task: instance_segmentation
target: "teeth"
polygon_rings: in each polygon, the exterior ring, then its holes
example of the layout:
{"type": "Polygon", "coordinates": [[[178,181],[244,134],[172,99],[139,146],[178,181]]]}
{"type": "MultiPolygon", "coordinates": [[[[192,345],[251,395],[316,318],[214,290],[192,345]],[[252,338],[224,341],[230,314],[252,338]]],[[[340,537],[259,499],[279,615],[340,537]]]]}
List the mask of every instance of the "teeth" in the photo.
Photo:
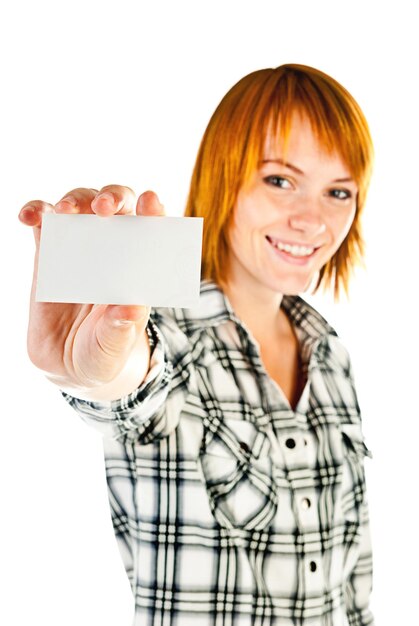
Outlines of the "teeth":
{"type": "Polygon", "coordinates": [[[292,246],[288,244],[283,244],[280,242],[276,242],[271,239],[271,243],[280,250],[285,251],[293,256],[299,257],[308,256],[313,253],[315,249],[314,247],[296,246],[292,246]]]}

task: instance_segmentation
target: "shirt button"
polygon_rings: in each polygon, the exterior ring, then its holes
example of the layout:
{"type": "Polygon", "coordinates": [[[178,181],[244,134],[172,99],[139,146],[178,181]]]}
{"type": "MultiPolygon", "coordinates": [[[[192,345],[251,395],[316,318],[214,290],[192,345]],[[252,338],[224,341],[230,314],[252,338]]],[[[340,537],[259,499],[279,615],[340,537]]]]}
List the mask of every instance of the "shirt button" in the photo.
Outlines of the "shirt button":
{"type": "Polygon", "coordinates": [[[310,569],[311,572],[315,572],[317,569],[317,565],[315,561],[311,561],[309,565],[310,569]]]}
{"type": "Polygon", "coordinates": [[[303,498],[301,502],[301,505],[303,509],[309,509],[311,506],[311,502],[309,498],[303,498]]]}
{"type": "Polygon", "coordinates": [[[290,449],[291,449],[295,448],[296,444],[295,439],[291,438],[288,438],[285,443],[286,447],[290,449]]]}

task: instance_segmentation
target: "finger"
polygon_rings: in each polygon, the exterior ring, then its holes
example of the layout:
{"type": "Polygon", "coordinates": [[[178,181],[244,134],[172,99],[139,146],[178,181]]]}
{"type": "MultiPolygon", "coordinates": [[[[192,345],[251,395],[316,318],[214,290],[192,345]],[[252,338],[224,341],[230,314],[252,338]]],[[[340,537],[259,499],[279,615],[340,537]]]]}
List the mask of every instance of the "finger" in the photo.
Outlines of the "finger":
{"type": "Polygon", "coordinates": [[[92,211],[98,215],[107,216],[118,214],[135,214],[135,192],[130,188],[125,186],[113,185],[109,185],[101,188],[94,198],[91,204],[92,211]]]}
{"type": "Polygon", "coordinates": [[[33,231],[35,239],[35,244],[39,245],[40,232],[42,221],[42,215],[45,213],[49,213],[54,212],[54,206],[48,203],[40,200],[32,200],[23,206],[18,216],[20,221],[26,225],[33,227],[33,231]]]}
{"type": "Polygon", "coordinates": [[[55,213],[76,214],[92,214],[93,212],[91,206],[93,200],[98,192],[98,190],[90,188],[76,188],[66,193],[54,206],[55,213]]]}
{"type": "Polygon", "coordinates": [[[164,205],[160,203],[159,199],[156,193],[152,191],[146,191],[140,195],[137,202],[136,211],[137,215],[161,216],[165,214],[164,205]]]}
{"type": "Polygon", "coordinates": [[[46,202],[39,200],[32,200],[25,204],[21,209],[18,216],[19,220],[26,225],[31,226],[39,226],[41,222],[42,218],[42,213],[49,212],[53,212],[53,206],[46,202]]]}

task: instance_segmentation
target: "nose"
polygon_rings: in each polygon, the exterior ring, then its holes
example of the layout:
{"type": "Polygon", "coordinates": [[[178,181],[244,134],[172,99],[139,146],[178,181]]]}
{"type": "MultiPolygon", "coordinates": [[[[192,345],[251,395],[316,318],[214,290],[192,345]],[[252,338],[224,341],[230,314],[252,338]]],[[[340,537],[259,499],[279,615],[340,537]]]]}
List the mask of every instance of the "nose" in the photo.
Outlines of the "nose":
{"type": "Polygon", "coordinates": [[[320,212],[316,210],[314,203],[315,202],[302,206],[301,205],[290,215],[289,220],[290,227],[294,230],[305,234],[311,237],[314,237],[320,235],[325,232],[326,226],[320,212]]]}

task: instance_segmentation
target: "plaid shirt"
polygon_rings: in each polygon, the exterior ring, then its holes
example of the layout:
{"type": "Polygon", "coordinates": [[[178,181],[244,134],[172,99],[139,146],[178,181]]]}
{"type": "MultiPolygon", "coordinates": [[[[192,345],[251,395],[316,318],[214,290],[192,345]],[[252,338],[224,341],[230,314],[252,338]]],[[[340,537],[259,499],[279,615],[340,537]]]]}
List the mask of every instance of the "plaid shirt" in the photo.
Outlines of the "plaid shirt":
{"type": "Polygon", "coordinates": [[[348,355],[334,331],[320,315],[299,296],[284,296],[281,305],[296,331],[307,382],[295,412],[277,384],[266,374],[257,345],[227,299],[213,282],[203,281],[198,309],[153,309],[148,327],[152,353],[149,373],[139,388],[123,399],[107,402],[86,402],[62,392],[69,404],[89,423],[104,435],[107,478],[114,529],[135,599],[135,624],[141,626],[363,626],[374,623],[368,607],[372,569],[363,457],[370,454],[363,441],[360,414],[348,355]]]}

